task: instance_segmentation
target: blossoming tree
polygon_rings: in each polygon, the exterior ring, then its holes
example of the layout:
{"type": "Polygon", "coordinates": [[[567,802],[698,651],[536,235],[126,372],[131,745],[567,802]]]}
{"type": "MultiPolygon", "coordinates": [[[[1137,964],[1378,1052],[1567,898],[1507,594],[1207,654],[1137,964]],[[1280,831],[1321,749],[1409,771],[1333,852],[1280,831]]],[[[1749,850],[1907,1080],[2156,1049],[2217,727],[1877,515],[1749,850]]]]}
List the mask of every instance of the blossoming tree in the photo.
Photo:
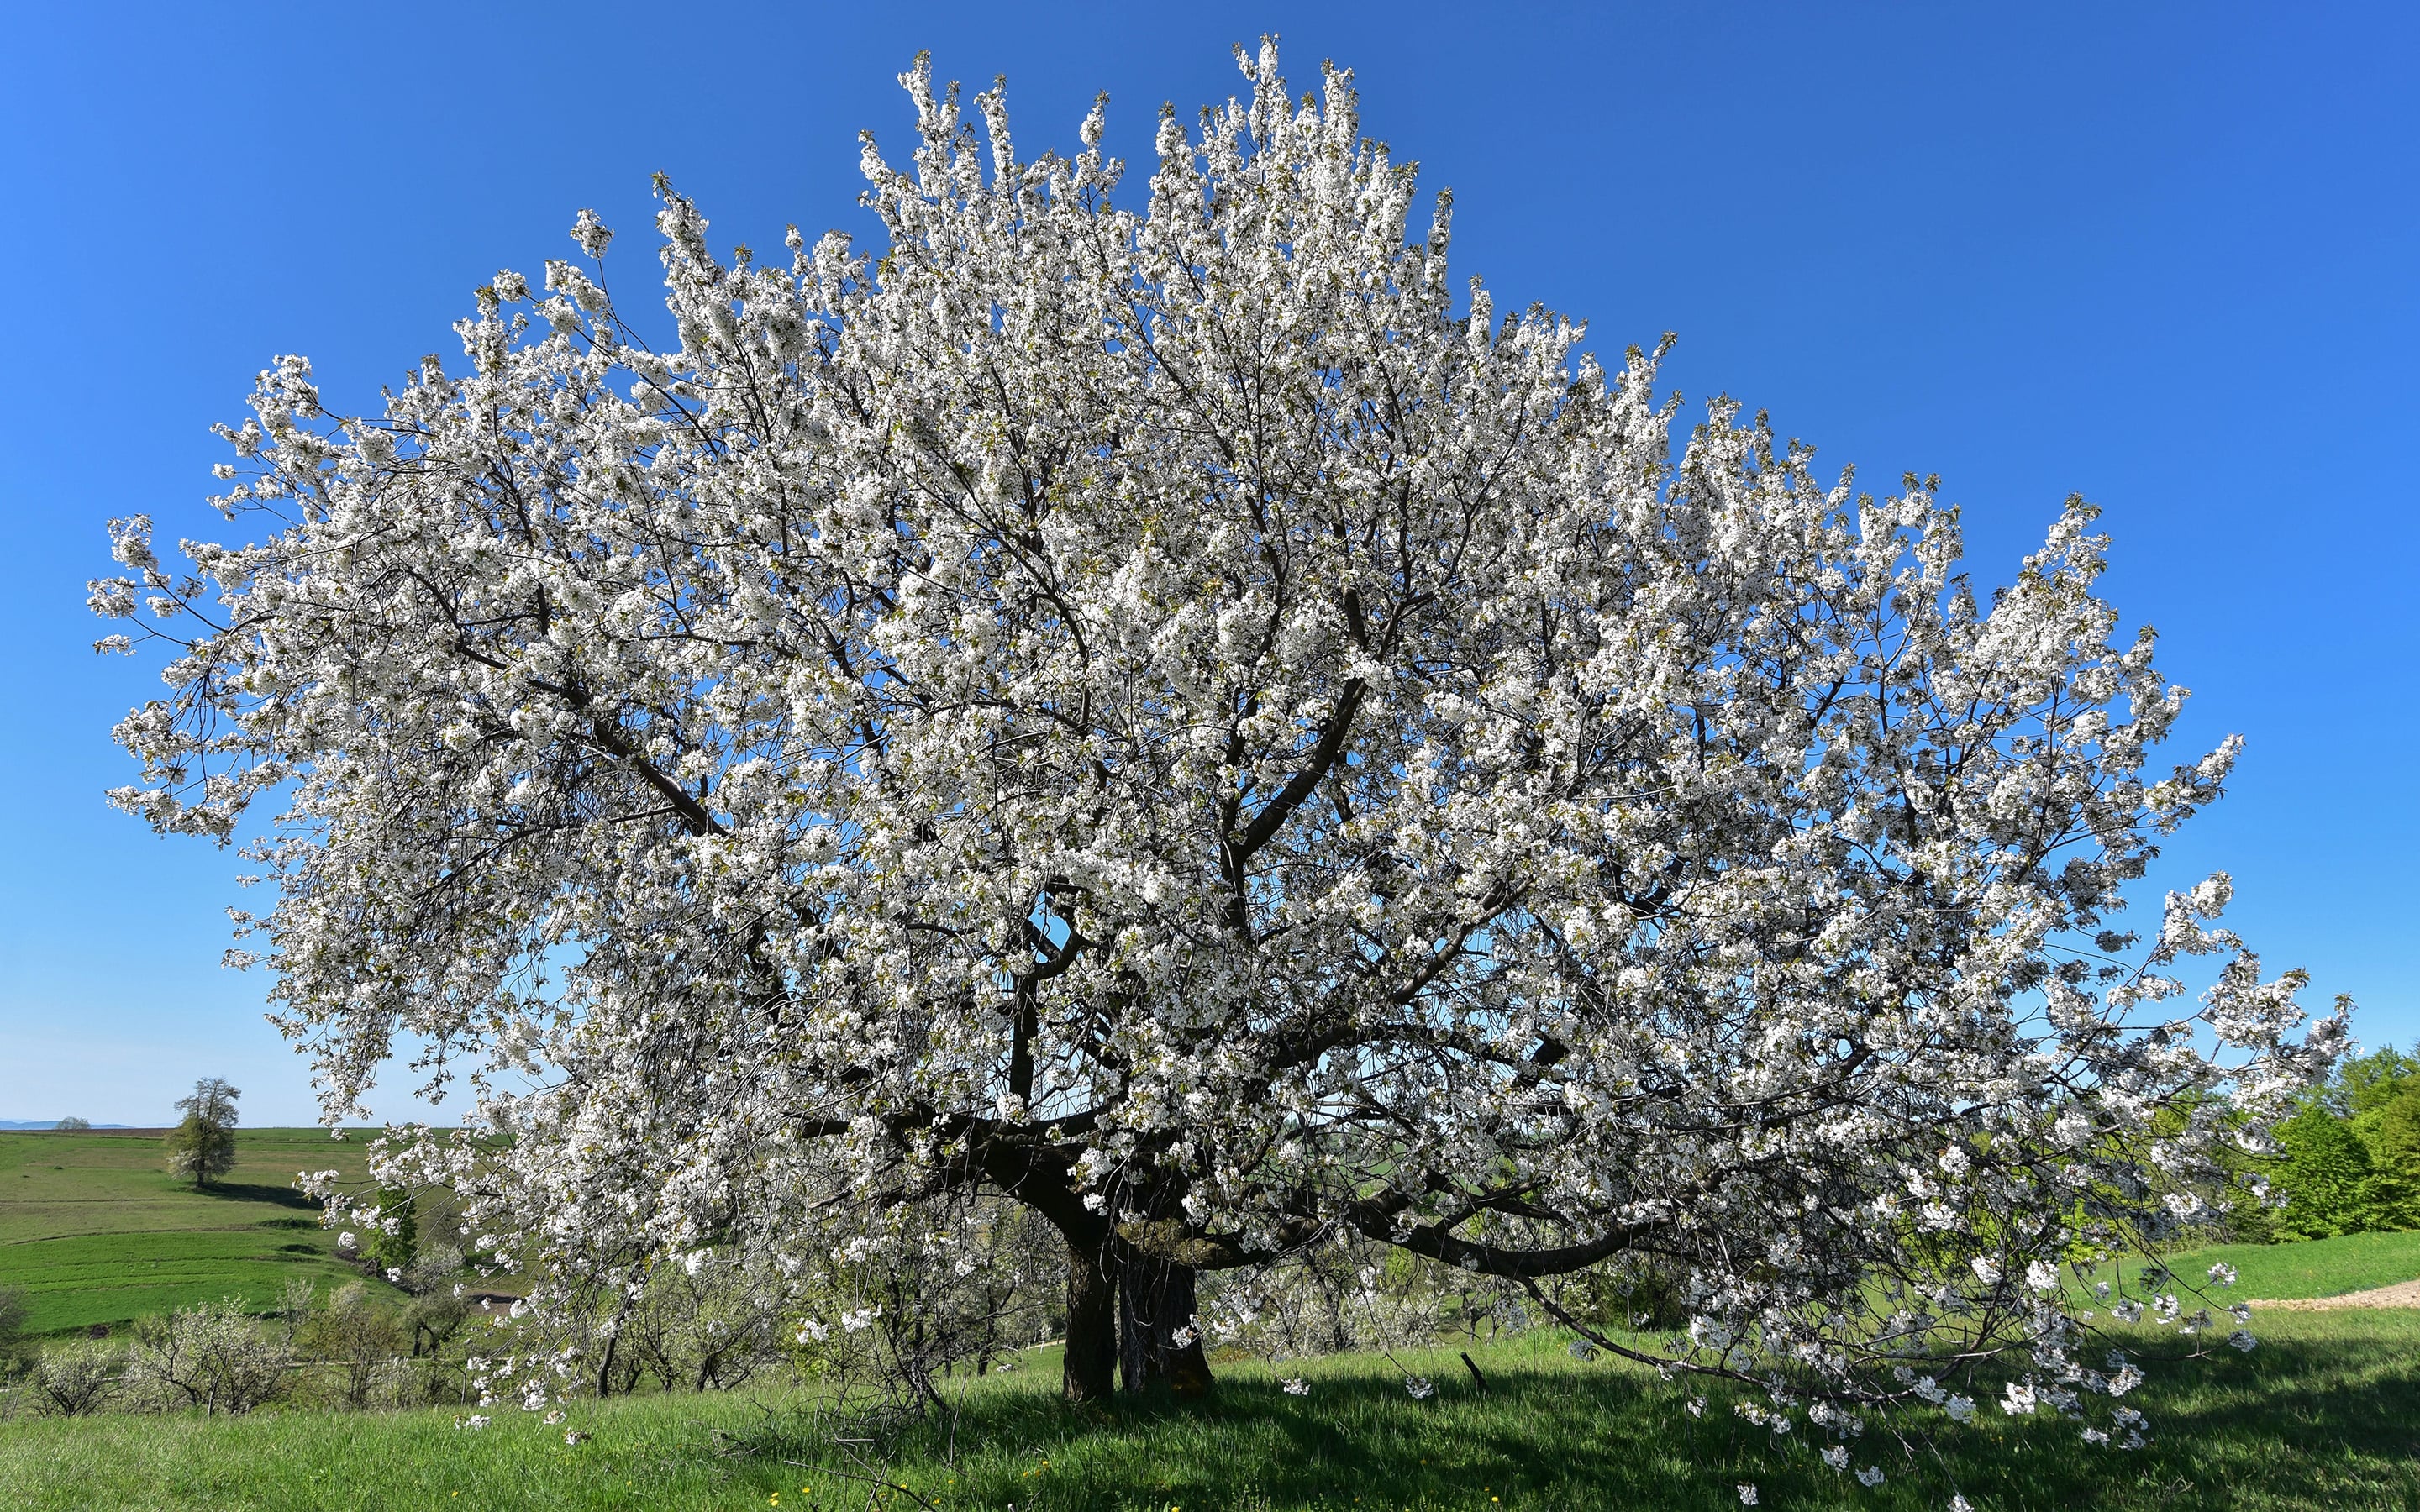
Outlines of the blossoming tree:
{"type": "Polygon", "coordinates": [[[1031,1205],[1067,1242],[1070,1396],[1109,1391],[1122,1337],[1128,1379],[1204,1386],[1194,1277],[1348,1231],[1516,1285],[1636,1255],[1683,1273],[1698,1323],[1667,1363],[1773,1382],[1776,1412],[1838,1427],[1966,1367],[2068,1412],[2111,1381],[2076,1358],[2082,1315],[2056,1267],[2214,1201],[2217,1143],[2261,1132],[2335,1052],[2340,1015],[2299,1037],[2295,994],[2216,926],[2226,878],[2174,894],[2145,942],[2113,921],[2164,835],[2217,795],[2235,746],[2160,776],[2149,763],[2183,699],[2093,592],[2103,548],[2080,501],[1988,604],[1961,576],[1958,518],[1924,482],[1881,499],[1816,479],[1807,452],[1718,402],[1675,459],[1651,354],[1600,367],[1573,322],[1450,286],[1447,199],[1412,241],[1413,173],[1358,133],[1349,74],[1294,102],[1267,47],[1243,61],[1249,98],[1158,130],[1156,173],[1130,208],[1095,106],[1074,156],[1018,157],[997,88],[970,118],[916,67],[917,143],[904,168],[863,147],[880,248],[790,235],[787,260],[712,253],[697,208],[663,186],[663,286],[677,345],[651,347],[608,294],[596,217],[574,230],[586,260],[480,289],[458,371],[427,358],[376,418],[332,414],[299,358],[262,376],[220,506],[262,529],[172,572],[129,519],[96,606],[176,642],[169,693],[119,727],[146,779],[115,798],[163,830],[232,840],[258,798],[284,806],[259,847],[279,897],[256,929],[283,1026],[315,1053],[330,1118],[346,1114],[405,1032],[439,1079],[468,1064],[503,1155],[423,1137],[390,1161],[499,1161],[487,1211],[513,1214],[540,1272],[616,1275],[717,1246],[813,1266],[840,1223],[977,1185],[1031,1205]],[[2169,964],[2215,950],[2216,985],[2187,1006],[2169,964]]]}

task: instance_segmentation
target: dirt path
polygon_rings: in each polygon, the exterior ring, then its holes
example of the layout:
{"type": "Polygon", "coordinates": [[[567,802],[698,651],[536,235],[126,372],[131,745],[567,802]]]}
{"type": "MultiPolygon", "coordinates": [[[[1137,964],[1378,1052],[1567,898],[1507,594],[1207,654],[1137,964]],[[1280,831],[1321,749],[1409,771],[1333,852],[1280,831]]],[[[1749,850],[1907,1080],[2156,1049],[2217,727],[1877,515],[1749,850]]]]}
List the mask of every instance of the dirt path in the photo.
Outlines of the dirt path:
{"type": "Polygon", "coordinates": [[[2350,1308],[2420,1307],[2420,1278],[2376,1288],[2323,1298],[2285,1300],[2251,1300],[2248,1304],[2255,1309],[2304,1310],[2330,1310],[2350,1308]]]}

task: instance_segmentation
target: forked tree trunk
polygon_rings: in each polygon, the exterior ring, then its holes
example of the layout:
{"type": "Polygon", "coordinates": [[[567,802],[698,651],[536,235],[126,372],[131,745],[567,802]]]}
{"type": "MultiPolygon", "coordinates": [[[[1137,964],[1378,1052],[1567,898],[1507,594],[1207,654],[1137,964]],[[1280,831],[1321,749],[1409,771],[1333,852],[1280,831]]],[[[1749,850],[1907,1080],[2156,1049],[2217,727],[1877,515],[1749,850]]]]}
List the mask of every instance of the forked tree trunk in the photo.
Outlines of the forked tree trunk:
{"type": "Polygon", "coordinates": [[[1143,1393],[1163,1386],[1181,1399],[1206,1396],[1214,1383],[1198,1330],[1195,1270],[1120,1245],[1121,1256],[1118,1315],[1120,1325],[1120,1363],[1125,1390],[1143,1393]]]}
{"type": "Polygon", "coordinates": [[[1069,1402],[1101,1401],[1109,1398],[1114,1389],[1119,1339],[1116,1267],[1109,1256],[1109,1244],[1088,1247],[1072,1241],[1068,1242],[1067,1320],[1063,1375],[1063,1394],[1069,1402]]]}

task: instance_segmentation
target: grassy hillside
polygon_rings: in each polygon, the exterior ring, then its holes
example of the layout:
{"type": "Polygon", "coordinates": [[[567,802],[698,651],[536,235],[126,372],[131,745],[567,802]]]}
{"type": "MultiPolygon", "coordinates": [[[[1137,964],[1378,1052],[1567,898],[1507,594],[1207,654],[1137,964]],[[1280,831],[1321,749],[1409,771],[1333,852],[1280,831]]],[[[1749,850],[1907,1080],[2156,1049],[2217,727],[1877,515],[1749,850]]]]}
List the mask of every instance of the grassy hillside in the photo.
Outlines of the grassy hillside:
{"type": "Polygon", "coordinates": [[[1870,1492],[1819,1464],[1800,1434],[1779,1445],[1715,1402],[1700,1420],[1681,1412],[1682,1393],[1628,1365],[1572,1362],[1544,1333],[1472,1350],[1489,1381],[1483,1392],[1447,1350],[1405,1358],[1438,1387],[1430,1400],[1411,1400],[1395,1365],[1365,1355],[1307,1364],[1310,1396],[1284,1396],[1261,1365],[1224,1365],[1217,1401],[1202,1409],[1122,1403],[1106,1410],[1068,1410],[1054,1400],[1055,1361],[1036,1350],[1023,1370],[969,1391],[960,1414],[905,1442],[885,1473],[909,1491],[870,1503],[869,1487],[808,1427],[805,1397],[775,1391],[635,1398],[575,1407],[571,1426],[594,1435],[583,1445],[508,1407],[485,1432],[455,1428],[451,1412],[17,1421],[0,1427],[0,1505],[38,1512],[115,1508],[311,1509],[695,1509],[862,1507],[1088,1512],[1241,1512],[1318,1507],[1332,1512],[1623,1508],[1713,1512],[1740,1505],[1734,1484],[1754,1481],[1765,1507],[1940,1509],[1954,1485],[1981,1512],[2049,1507],[2329,1509],[2420,1505],[2420,1310],[2284,1317],[2265,1323],[2257,1351],[2160,1367],[2132,1400],[2151,1414],[2154,1443],[2136,1454],[2087,1447],[2057,1418],[1982,1415],[1976,1429],[1947,1437],[1945,1463],[1869,1433],[1854,1464],[1876,1463],[1890,1479],[1870,1492]]]}
{"type": "Polygon", "coordinates": [[[265,1307],[289,1279],[303,1275],[324,1282],[356,1274],[334,1259],[334,1237],[319,1228],[317,1206],[291,1188],[302,1168],[361,1171],[361,1143],[334,1141],[318,1128],[239,1131],[236,1166],[210,1189],[198,1194],[166,1175],[159,1132],[16,1132],[0,1134],[0,1285],[25,1286],[31,1292],[29,1327],[41,1334],[124,1320],[228,1294],[265,1307]]]}
{"type": "MultiPolygon", "coordinates": [[[[2331,1297],[2420,1279],[2420,1231],[2361,1234],[2271,1245],[2235,1244],[2208,1246],[2171,1255],[2164,1263],[2180,1280],[2204,1288],[2213,1302],[2261,1300],[2278,1301],[2331,1297]],[[2236,1267],[2239,1278],[2231,1289],[2210,1288],[2206,1279],[2210,1266],[2222,1262],[2236,1267]]],[[[2130,1259],[2118,1268],[2131,1280],[2142,1270],[2144,1262],[2130,1259]]],[[[2083,1282],[2075,1285],[2081,1298],[2083,1282]]]]}
{"type": "Polygon", "coordinates": [[[2351,1234],[2337,1238],[2272,1245],[2245,1244],[2216,1246],[2176,1257],[2173,1263],[2179,1273],[2199,1278],[2214,1261],[2235,1265],[2240,1275],[2233,1293],[2247,1298],[2284,1300],[2335,1296],[2420,1278],[2420,1231],[2351,1234]]]}

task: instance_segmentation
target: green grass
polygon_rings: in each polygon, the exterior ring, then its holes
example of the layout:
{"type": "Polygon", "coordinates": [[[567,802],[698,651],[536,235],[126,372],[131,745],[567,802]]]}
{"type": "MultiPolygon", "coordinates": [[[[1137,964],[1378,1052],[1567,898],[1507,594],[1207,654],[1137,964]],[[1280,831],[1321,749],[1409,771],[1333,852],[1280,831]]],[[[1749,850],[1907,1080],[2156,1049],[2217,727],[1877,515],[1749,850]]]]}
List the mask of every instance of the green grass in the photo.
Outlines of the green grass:
{"type": "Polygon", "coordinates": [[[2287,1300],[2335,1296],[2420,1278],[2420,1231],[2353,1234],[2332,1239],[2270,1245],[2238,1244],[2210,1247],[2173,1257],[2170,1263],[2179,1275],[2199,1281],[2214,1261],[2234,1265],[2240,1273],[2233,1294],[2246,1298],[2287,1300]]]}
{"type": "MultiPolygon", "coordinates": [[[[937,1509],[1019,1508],[1021,1512],[1242,1512],[1629,1507],[1704,1512],[1738,1506],[1735,1482],[1756,1481],[1765,1507],[1940,1508],[1955,1485],[1980,1512],[2023,1508],[2420,1508],[2420,1309],[2261,1316],[2257,1351],[2160,1366],[2134,1401],[2153,1416],[2154,1443],[2135,1455],[2082,1445],[2070,1424],[1986,1413],[1978,1428],[1945,1436],[1946,1460],[1911,1459],[1877,1433],[1855,1461],[1878,1463],[1892,1478],[1869,1492],[1823,1469],[1802,1442],[1778,1450],[1717,1401],[1701,1421],[1680,1412],[1681,1392],[1624,1365],[1573,1363],[1547,1333],[1473,1349],[1490,1381],[1482,1392],[1449,1350],[1406,1359],[1439,1386],[1431,1401],[1409,1399],[1396,1367],[1363,1356],[1302,1365],[1313,1394],[1288,1397],[1259,1364],[1224,1365],[1217,1400],[1200,1409],[1125,1401],[1078,1412],[1055,1401],[1056,1356],[1036,1350],[1018,1372],[969,1387],[955,1422],[909,1436],[888,1473],[937,1509]]],[[[51,1508],[608,1509],[867,1506],[867,1490],[808,1428],[811,1396],[773,1389],[709,1396],[658,1396],[578,1406],[572,1425],[595,1436],[581,1447],[510,1407],[483,1433],[455,1429],[451,1411],[349,1414],[272,1411],[241,1420],[132,1417],[0,1421],[0,1508],[51,1508]],[[758,1453],[735,1452],[733,1433],[757,1442],[758,1453]]],[[[299,1168],[358,1168],[361,1146],[303,1130],[241,1133],[238,1166],[215,1194],[192,1194],[162,1171],[157,1136],[107,1134],[0,1134],[0,1283],[30,1286],[37,1331],[59,1332],[231,1294],[266,1304],[290,1277],[347,1278],[313,1210],[288,1184],[299,1168]]],[[[2215,1259],[2239,1267],[2238,1297],[2335,1295],[2420,1276],[2420,1234],[2384,1234],[2279,1246],[2225,1246],[2175,1257],[2178,1272],[2195,1278],[2215,1259]]]]}
{"type": "MultiPolygon", "coordinates": [[[[957,1421],[920,1430],[902,1446],[888,1473],[935,1508],[1070,1512],[1214,1512],[1315,1508],[1329,1512],[1626,1508],[1712,1512],[1739,1505],[1733,1484],[1753,1479],[1766,1507],[1940,1509],[1954,1482],[1980,1512],[2025,1508],[2340,1509],[2420,1507],[2420,1310],[2278,1317],[2254,1353],[2160,1366],[2133,1399],[2152,1416],[2154,1443],[2137,1454],[2086,1446],[2057,1419],[1985,1416],[1977,1428],[1946,1437],[1947,1460],[1909,1459],[1882,1434],[1868,1434],[1855,1463],[1878,1462],[1891,1480],[1868,1492],[1821,1466],[1803,1442],[1780,1449],[1717,1403],[1699,1421],[1681,1412],[1682,1392],[1623,1365],[1571,1362],[1544,1334],[1473,1350],[1490,1382],[1481,1391],[1448,1350],[1406,1360],[1438,1382],[1434,1399],[1412,1401],[1387,1362],[1358,1356],[1305,1365],[1312,1395],[1287,1397],[1259,1365],[1226,1365],[1215,1401],[1199,1409],[1148,1402],[1071,1411],[1054,1400],[1055,1364],[1041,1350],[1018,1373],[969,1390],[957,1421]]],[[[19,1421],[0,1425],[0,1504],[28,1512],[100,1508],[326,1509],[733,1509],[867,1506],[867,1487],[840,1475],[830,1448],[805,1431],[800,1395],[772,1392],[628,1399],[575,1407],[572,1425],[595,1435],[582,1446],[510,1408],[484,1433],[455,1429],[450,1412],[19,1421]],[[715,1433],[758,1434],[771,1421],[788,1432],[742,1454],[715,1433]]],[[[911,1512],[916,1503],[893,1494],[882,1505],[911,1512]]]]}
{"type": "Polygon", "coordinates": [[[140,1316],[230,1295],[265,1307],[289,1280],[303,1275],[324,1285],[356,1274],[334,1259],[334,1236],[318,1228],[317,1205],[291,1188],[302,1168],[360,1171],[362,1144],[334,1141],[321,1130],[268,1129],[238,1132],[236,1166],[206,1192],[196,1193],[166,1175],[158,1134],[27,1132],[0,1134],[0,1283],[29,1289],[29,1330],[54,1334],[100,1323],[116,1326],[140,1316]]]}

